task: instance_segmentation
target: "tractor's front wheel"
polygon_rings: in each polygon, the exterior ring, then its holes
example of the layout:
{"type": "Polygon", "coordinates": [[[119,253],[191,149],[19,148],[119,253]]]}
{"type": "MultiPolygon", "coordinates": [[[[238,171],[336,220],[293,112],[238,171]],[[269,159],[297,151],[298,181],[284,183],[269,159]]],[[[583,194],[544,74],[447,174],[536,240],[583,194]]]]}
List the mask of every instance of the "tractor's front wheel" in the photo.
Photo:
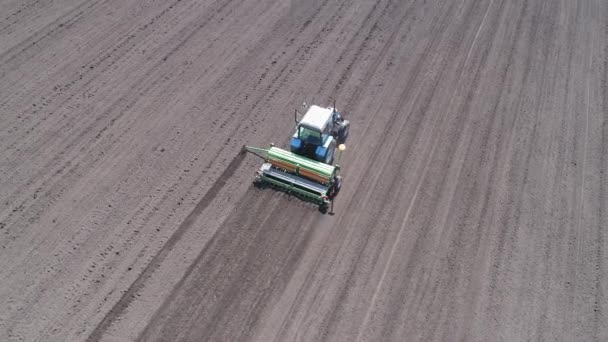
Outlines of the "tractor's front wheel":
{"type": "Polygon", "coordinates": [[[329,146],[327,150],[324,162],[325,163],[329,165],[332,165],[333,163],[335,152],[335,141],[332,141],[329,146]]]}

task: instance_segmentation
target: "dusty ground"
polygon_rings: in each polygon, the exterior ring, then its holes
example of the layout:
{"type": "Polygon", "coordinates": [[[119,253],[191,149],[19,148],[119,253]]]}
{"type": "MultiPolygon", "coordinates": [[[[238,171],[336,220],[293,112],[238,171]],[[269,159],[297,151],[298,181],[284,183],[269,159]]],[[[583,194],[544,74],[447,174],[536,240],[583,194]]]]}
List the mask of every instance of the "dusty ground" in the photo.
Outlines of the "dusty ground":
{"type": "Polygon", "coordinates": [[[533,340],[608,341],[608,178],[608,127],[608,3],[600,0],[509,1],[437,0],[416,1],[192,0],[160,1],[0,0],[0,340],[53,341],[207,340],[228,341],[407,340],[512,341],[533,340]],[[313,207],[280,193],[252,188],[251,179],[260,161],[250,155],[237,156],[242,145],[286,144],[293,126],[292,111],[304,101],[328,105],[332,96],[352,124],[351,136],[341,160],[345,183],[332,215],[322,215],[313,207]]]}

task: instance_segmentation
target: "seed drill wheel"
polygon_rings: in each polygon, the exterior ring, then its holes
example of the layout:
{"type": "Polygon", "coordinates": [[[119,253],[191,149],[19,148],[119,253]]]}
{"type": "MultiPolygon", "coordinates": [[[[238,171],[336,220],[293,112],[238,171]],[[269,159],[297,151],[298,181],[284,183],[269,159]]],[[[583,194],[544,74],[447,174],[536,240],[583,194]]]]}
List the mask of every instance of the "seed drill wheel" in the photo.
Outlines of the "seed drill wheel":
{"type": "Polygon", "coordinates": [[[266,185],[263,181],[259,180],[257,180],[257,179],[253,181],[253,186],[257,188],[258,189],[262,189],[266,187],[266,185]]]}
{"type": "Polygon", "coordinates": [[[319,206],[319,210],[322,214],[326,214],[328,212],[329,208],[329,204],[325,203],[324,203],[320,205],[319,206]]]}
{"type": "Polygon", "coordinates": [[[334,197],[337,195],[341,188],[342,181],[342,177],[340,176],[336,176],[334,180],[334,184],[333,189],[334,187],[334,197]]]}

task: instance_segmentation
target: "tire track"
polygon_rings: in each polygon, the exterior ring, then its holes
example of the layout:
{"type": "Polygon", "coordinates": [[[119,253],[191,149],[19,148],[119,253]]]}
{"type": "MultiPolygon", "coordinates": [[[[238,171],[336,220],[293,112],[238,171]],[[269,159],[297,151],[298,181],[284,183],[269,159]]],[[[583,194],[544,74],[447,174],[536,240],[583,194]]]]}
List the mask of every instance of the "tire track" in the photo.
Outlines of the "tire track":
{"type": "MultiPolygon", "coordinates": [[[[496,208],[499,200],[497,195],[493,195],[488,191],[484,197],[483,205],[480,210],[480,215],[477,221],[476,231],[480,232],[479,249],[476,256],[477,264],[483,264],[484,260],[488,260],[489,245],[488,238],[490,233],[482,234],[482,227],[491,225],[489,224],[494,221],[494,212],[491,208],[496,208]]],[[[473,326],[474,313],[479,311],[478,307],[480,298],[480,294],[482,287],[482,271],[478,271],[473,274],[471,284],[466,295],[470,304],[459,333],[455,335],[461,340],[467,341],[472,339],[471,330],[466,328],[473,326]]],[[[511,46],[504,71],[501,77],[501,84],[500,89],[504,89],[508,75],[513,71],[515,62],[516,44],[521,38],[523,33],[522,26],[528,4],[524,2],[521,6],[521,10],[517,16],[518,20],[514,31],[513,38],[509,44],[511,46]]],[[[507,162],[500,163],[501,159],[506,159],[510,153],[495,154],[493,165],[488,167],[491,169],[487,184],[498,184],[499,181],[505,179],[504,172],[496,172],[496,170],[504,170],[504,166],[507,162]]],[[[503,148],[500,147],[499,139],[497,139],[496,148],[498,152],[506,150],[511,151],[513,144],[513,135],[514,131],[513,127],[507,126],[507,119],[502,118],[500,127],[495,130],[495,135],[502,131],[509,137],[503,144],[503,148]]],[[[503,92],[500,99],[496,102],[492,112],[497,114],[501,105],[506,106],[503,102],[505,92],[503,92]]],[[[491,127],[483,141],[489,141],[492,134],[492,128],[498,115],[493,115],[491,127]]],[[[521,88],[518,98],[522,99],[523,88],[521,88]]],[[[523,63],[529,67],[529,63],[523,63]]],[[[505,186],[496,186],[502,188],[505,186]]]]}
{"type": "MultiPolygon", "coordinates": [[[[606,284],[606,273],[602,274],[601,270],[607,270],[606,253],[604,249],[606,245],[606,234],[601,227],[608,227],[608,220],[604,211],[608,208],[608,190],[606,178],[606,173],[608,169],[608,153],[606,149],[608,145],[608,119],[604,116],[601,123],[600,159],[599,164],[600,168],[599,185],[599,211],[597,235],[597,248],[596,252],[597,262],[596,269],[601,271],[596,273],[595,285],[596,287],[594,311],[595,318],[594,331],[596,338],[600,339],[604,337],[608,337],[608,327],[602,323],[606,321],[608,305],[606,304],[607,300],[608,288],[606,284]]],[[[601,107],[603,113],[608,113],[608,58],[604,58],[604,61],[600,63],[604,69],[600,74],[600,87],[599,94],[601,98],[601,107]]],[[[608,11],[608,7],[602,11],[597,12],[604,13],[604,37],[608,36],[608,23],[605,16],[608,11]]],[[[603,49],[604,56],[608,56],[608,44],[604,43],[603,49]]]]}
{"type": "MultiPolygon", "coordinates": [[[[13,25],[17,24],[26,19],[28,14],[30,14],[28,10],[32,11],[41,1],[39,0],[35,0],[22,4],[14,10],[13,10],[11,14],[7,15],[0,23],[3,24],[0,28],[0,34],[3,34],[5,30],[6,30],[13,25]]],[[[0,9],[4,13],[6,13],[2,7],[0,9]]]]}
{"type": "Polygon", "coordinates": [[[4,75],[7,70],[14,70],[17,66],[14,60],[20,56],[27,56],[26,58],[33,56],[41,51],[43,47],[48,46],[53,38],[62,33],[78,22],[83,19],[85,13],[103,5],[110,0],[104,0],[100,2],[94,1],[93,5],[88,3],[92,0],[84,0],[81,4],[47,25],[17,45],[12,47],[5,51],[0,53],[0,75],[4,75]]]}
{"type": "MultiPolygon", "coordinates": [[[[119,41],[107,47],[106,51],[83,64],[82,69],[66,80],[66,86],[55,86],[53,90],[46,93],[43,97],[51,102],[58,96],[62,95],[71,88],[88,89],[98,82],[97,76],[112,73],[112,68],[120,61],[124,62],[125,57],[133,54],[139,44],[131,43],[137,36],[148,34],[156,27],[152,25],[158,22],[160,18],[169,13],[181,0],[177,0],[173,3],[168,5],[158,14],[141,26],[135,27],[124,35],[119,41]]],[[[177,39],[178,43],[167,52],[165,58],[181,48],[196,33],[208,25],[215,15],[221,12],[232,0],[222,4],[219,9],[211,10],[196,19],[195,30],[185,34],[190,29],[187,24],[181,31],[174,35],[177,39]]],[[[47,109],[53,112],[66,107],[70,102],[74,102],[78,94],[74,92],[65,98],[54,107],[47,109]]],[[[157,83],[161,76],[159,71],[165,62],[164,58],[159,58],[148,68],[157,74],[155,80],[148,83],[157,83]]],[[[64,124],[54,129],[58,131],[67,130],[72,128],[75,115],[73,114],[63,120],[59,120],[58,124],[64,124]]],[[[45,140],[41,140],[37,145],[37,149],[30,149],[29,153],[35,154],[47,145],[61,137],[51,136],[45,140]]],[[[26,136],[44,122],[39,120],[32,125],[23,129],[26,136]]],[[[125,94],[108,107],[110,111],[122,99],[126,98],[125,94]]],[[[19,138],[8,148],[15,148],[17,143],[22,141],[23,134],[19,134],[19,138]]],[[[86,106],[77,114],[84,115],[91,106],[86,106]]],[[[141,84],[148,75],[144,75],[135,84],[141,84]]],[[[172,44],[168,43],[158,46],[158,50],[172,44]]],[[[96,117],[97,121],[107,115],[107,110],[102,117],[96,117]]]]}
{"type": "Polygon", "coordinates": [[[258,190],[251,187],[234,210],[231,216],[214,235],[187,270],[136,340],[167,339],[191,339],[212,340],[237,340],[248,339],[258,315],[274,292],[279,292],[289,278],[309,241],[318,217],[301,210],[288,215],[280,214],[289,210],[286,205],[281,205],[285,198],[271,190],[258,190]],[[188,301],[191,296],[201,299],[196,302],[188,301]],[[187,308],[181,309],[181,304],[185,301],[189,303],[187,308]],[[230,259],[229,265],[225,264],[225,259],[230,259]],[[231,321],[238,326],[231,327],[231,321]],[[188,330],[183,329],[184,325],[189,326],[188,330]],[[272,250],[263,246],[273,246],[272,250]],[[237,306],[238,313],[233,313],[237,306]],[[172,318],[167,322],[167,316],[172,318]]]}
{"type": "MultiPolygon", "coordinates": [[[[340,310],[342,303],[346,302],[346,297],[349,291],[348,283],[354,277],[357,270],[356,266],[359,264],[359,259],[363,257],[365,248],[369,243],[372,233],[371,232],[365,236],[364,243],[358,253],[356,261],[350,269],[344,287],[342,287],[334,308],[329,316],[331,317],[330,324],[327,324],[324,336],[328,335],[331,324],[337,317],[336,313],[340,310]]],[[[403,122],[397,132],[405,132],[405,128],[410,126],[415,127],[412,134],[404,134],[401,136],[409,136],[412,138],[405,143],[401,143],[403,138],[397,139],[390,150],[395,150],[397,146],[414,146],[413,142],[423,134],[420,128],[424,123],[424,118],[421,114],[413,125],[409,123],[409,117],[403,122]]],[[[422,107],[418,112],[422,114],[426,113],[440,83],[440,79],[438,76],[423,101],[422,107]]],[[[400,100],[396,107],[397,109],[391,119],[396,119],[399,112],[406,102],[407,96],[410,92],[407,88],[399,97],[400,100]]],[[[428,52],[432,51],[434,40],[428,45],[428,49],[419,60],[420,63],[425,63],[427,59],[424,55],[428,52]]],[[[415,103],[420,96],[424,87],[420,86],[412,99],[415,103]]],[[[405,162],[410,158],[404,157],[399,164],[397,164],[396,169],[400,170],[404,169],[405,162]]],[[[401,174],[395,173],[390,183],[394,184],[398,183],[401,178],[401,174]]],[[[384,158],[385,161],[381,169],[386,171],[391,158],[384,158]]],[[[380,207],[386,207],[385,203],[395,203],[388,196],[380,207]]],[[[404,188],[400,188],[394,196],[396,198],[400,197],[404,188]]],[[[448,26],[447,24],[441,33],[439,33],[434,37],[442,37],[448,26]]],[[[437,63],[437,56],[431,61],[430,65],[433,66],[437,63]]],[[[409,148],[404,156],[410,156],[412,152],[409,148]]],[[[362,174],[369,174],[374,167],[372,167],[362,174]]],[[[366,198],[362,203],[368,203],[371,198],[366,198]]],[[[445,62],[439,69],[444,70],[446,66],[445,62]]],[[[378,166],[376,161],[369,164],[373,166],[378,166]]],[[[383,177],[379,172],[376,180],[383,177]]],[[[414,70],[422,70],[422,67],[415,67],[414,70]]],[[[387,127],[393,127],[395,123],[390,123],[387,127]]],[[[377,189],[377,183],[370,188],[377,189]]],[[[441,124],[435,124],[434,127],[441,127],[441,124]]],[[[384,142],[378,146],[386,146],[384,142]]],[[[410,108],[409,113],[415,112],[410,108]]],[[[412,78],[416,80],[418,74],[412,78]]],[[[414,81],[409,84],[418,84],[414,81]]],[[[421,177],[419,182],[423,182],[421,177]]],[[[429,137],[434,135],[432,132],[429,137]]],[[[354,222],[359,221],[356,218],[354,222]]],[[[437,74],[441,74],[440,70],[437,74]]],[[[367,135],[364,132],[363,136],[367,135]]]]}
{"type": "MultiPolygon", "coordinates": [[[[537,31],[537,27],[534,20],[530,20],[531,24],[528,44],[525,51],[530,51],[527,60],[523,63],[525,67],[524,71],[517,103],[515,113],[521,113],[524,108],[526,86],[531,80],[531,76],[533,61],[533,57],[532,53],[537,31]]],[[[497,237],[496,256],[493,258],[492,269],[499,269],[504,262],[512,258],[512,254],[508,254],[506,245],[508,240],[511,240],[516,233],[517,228],[512,231],[505,229],[497,231],[497,237]]],[[[508,204],[504,214],[498,220],[501,227],[519,227],[519,219],[522,206],[522,202],[521,198],[515,198],[505,200],[508,204]],[[514,222],[509,225],[509,217],[513,217],[514,222]]],[[[518,189],[511,196],[521,196],[524,192],[525,187],[527,182],[525,180],[528,176],[528,172],[525,170],[521,181],[513,180],[514,172],[513,167],[505,172],[510,178],[510,182],[516,183],[509,187],[518,189]]],[[[489,276],[488,295],[489,298],[497,298],[498,285],[499,281],[497,272],[490,272],[489,276]]],[[[516,141],[516,137],[519,132],[516,128],[518,127],[518,121],[522,120],[521,115],[514,118],[509,145],[516,141]]],[[[523,158],[524,164],[523,168],[527,171],[531,158],[531,149],[529,149],[523,158]]],[[[535,137],[536,125],[534,125],[528,137],[535,137]]],[[[528,5],[524,1],[524,15],[528,10],[528,5]]],[[[507,165],[518,165],[514,160],[510,160],[507,165]]],[[[518,158],[516,155],[510,158],[518,158]]]]}
{"type": "MultiPolygon", "coordinates": [[[[500,25],[483,28],[489,22],[498,23],[504,15],[504,3],[496,4],[489,2],[467,55],[469,64],[474,70],[470,70],[463,64],[461,77],[470,78],[470,83],[462,81],[461,84],[467,84],[468,93],[457,97],[457,89],[450,99],[467,99],[458,105],[450,103],[447,108],[457,107],[453,113],[464,113],[464,117],[458,119],[454,132],[458,132],[453,140],[458,140],[444,154],[450,156],[449,160],[442,163],[440,169],[448,170],[437,188],[442,190],[429,212],[444,213],[435,216],[435,220],[429,222],[423,226],[435,227],[436,232],[429,233],[433,250],[445,251],[447,260],[467,260],[469,251],[479,248],[479,244],[471,244],[471,238],[480,235],[470,233],[470,226],[461,222],[469,219],[469,213],[475,213],[474,205],[477,194],[474,190],[478,185],[479,179],[472,180],[466,176],[485,169],[483,162],[487,157],[487,151],[480,146],[487,146],[497,118],[498,99],[492,104],[493,109],[488,111],[475,107],[482,105],[473,102],[474,94],[488,88],[483,87],[484,74],[496,64],[488,61],[491,49],[475,46],[488,42],[495,42],[500,25]],[[479,51],[473,64],[471,56],[475,48],[479,51]],[[487,118],[481,117],[480,112],[494,114],[487,118]],[[488,31],[480,42],[480,34],[482,30],[488,31]],[[455,203],[453,197],[459,193],[460,199],[455,203]],[[490,10],[493,18],[488,22],[490,10]],[[476,138],[481,134],[481,139],[476,138]],[[472,186],[467,185],[472,182],[472,186]]],[[[456,335],[453,330],[460,314],[456,313],[450,314],[454,308],[453,299],[445,298],[456,294],[462,280],[458,272],[463,269],[449,263],[445,266],[443,256],[430,257],[430,260],[419,260],[413,253],[408,259],[408,264],[424,264],[427,271],[414,279],[419,279],[415,289],[422,291],[423,295],[409,297],[407,301],[396,303],[392,305],[386,317],[392,317],[386,331],[393,332],[391,336],[383,336],[383,339],[395,338],[395,333],[400,331],[397,326],[399,313],[427,312],[425,332],[433,332],[424,339],[445,339],[456,335]],[[434,334],[439,331],[452,331],[448,336],[438,337],[434,334]],[[435,303],[450,303],[438,311],[435,303]],[[438,285],[437,278],[445,279],[438,285]],[[447,323],[452,327],[446,327],[442,325],[447,323]],[[416,299],[416,304],[411,302],[416,299]]],[[[499,86],[490,88],[503,89],[509,64],[507,61],[499,86]]],[[[397,288],[400,293],[411,292],[409,281],[403,279],[405,288],[397,288]]],[[[396,238],[394,246],[399,242],[396,238]]],[[[431,204],[427,206],[421,205],[428,209],[431,204]]],[[[387,264],[385,271],[390,268],[387,264]]]]}
{"type": "Polygon", "coordinates": [[[119,318],[123,312],[133,300],[137,294],[145,284],[146,280],[153,274],[173,248],[185,232],[190,229],[201,213],[211,204],[215,197],[242,163],[246,155],[243,151],[234,158],[195,207],[175,231],[159,251],[152,259],[120,299],[104,317],[87,339],[87,341],[99,341],[105,332],[115,319],[119,318]]]}
{"type": "MultiPolygon", "coordinates": [[[[68,139],[55,157],[49,159],[46,165],[41,166],[25,185],[5,197],[15,204],[5,210],[5,218],[1,221],[4,225],[15,224],[10,218],[14,216],[19,220],[20,216],[16,213],[29,212],[33,216],[37,216],[52,204],[52,195],[47,196],[51,201],[37,205],[42,206],[35,210],[26,205],[31,201],[30,193],[39,193],[43,188],[46,193],[53,194],[59,194],[63,184],[68,183],[83,172],[82,166],[87,164],[91,167],[99,161],[104,156],[90,152],[97,148],[105,133],[111,129],[140,98],[134,94],[148,93],[158,85],[159,81],[163,76],[163,66],[164,61],[160,58],[150,69],[152,73],[144,73],[139,80],[134,82],[137,86],[119,97],[77,134],[68,139]],[[78,149],[79,145],[86,141],[91,134],[95,134],[94,142],[87,145],[86,150],[78,149]],[[24,187],[37,188],[29,191],[23,191],[24,187]],[[94,159],[88,163],[83,162],[88,159],[94,159]],[[104,120],[107,124],[101,124],[104,120]]],[[[185,44],[182,40],[177,46],[170,50],[174,52],[185,44]]],[[[229,0],[222,5],[220,9],[213,13],[218,13],[233,0],[229,0]]],[[[197,26],[196,32],[212,18],[197,26]]],[[[49,145],[48,141],[38,147],[43,148],[49,145]]],[[[35,155],[40,154],[39,150],[29,151],[35,155]]],[[[92,78],[85,85],[90,84],[96,80],[92,78]]],[[[123,54],[127,54],[133,48],[129,48],[123,54]]],[[[102,72],[110,68],[113,61],[102,72]]],[[[63,102],[71,101],[70,97],[63,102]]],[[[185,38],[192,38],[192,34],[185,38]]],[[[121,59],[122,53],[117,59],[121,59]]],[[[69,129],[65,127],[61,129],[69,129]]]]}
{"type": "MultiPolygon", "coordinates": [[[[394,127],[395,125],[394,121],[398,118],[401,112],[400,109],[408,98],[407,94],[411,93],[414,84],[418,85],[418,90],[414,96],[414,99],[418,98],[423,87],[416,82],[423,70],[422,66],[427,60],[427,56],[434,48],[437,40],[448,27],[443,25],[433,37],[420,57],[417,61],[417,66],[413,68],[414,72],[411,82],[407,82],[404,90],[400,97],[400,103],[396,105],[397,110],[393,111],[386,124],[387,127],[394,127]]],[[[374,154],[366,169],[362,174],[364,175],[371,174],[371,170],[376,168],[385,169],[388,158],[384,158],[384,166],[378,167],[378,161],[382,156],[379,154],[374,154]]],[[[360,207],[359,201],[362,203],[368,202],[372,192],[367,192],[363,198],[355,197],[349,202],[347,212],[354,210],[354,208],[360,207]]],[[[381,177],[381,174],[374,172],[375,177],[366,177],[360,186],[360,188],[376,188],[376,184],[381,177]],[[369,180],[372,179],[373,184],[370,185],[365,184],[371,181],[369,180]]],[[[341,245],[340,249],[335,252],[331,258],[332,262],[330,268],[333,268],[334,263],[338,261],[336,257],[346,247],[341,245]]],[[[428,95],[424,101],[423,108],[419,112],[424,114],[426,106],[430,105],[432,96],[428,95]]],[[[311,271],[310,275],[306,280],[302,288],[307,289],[311,286],[306,284],[313,281],[312,276],[317,272],[311,271]]],[[[367,135],[367,130],[371,128],[370,124],[373,120],[373,116],[372,116],[363,130],[362,137],[367,135]]],[[[341,226],[351,226],[348,222],[343,222],[345,217],[340,217],[336,225],[341,226]]],[[[387,134],[381,136],[378,146],[385,146],[386,144],[384,140],[386,140],[388,136],[387,134]]],[[[355,271],[354,266],[359,262],[355,259],[349,273],[350,275],[346,278],[350,279],[355,271]]],[[[345,288],[344,290],[340,291],[340,296],[336,299],[337,303],[340,303],[346,294],[345,288]]],[[[439,85],[439,79],[436,79],[431,89],[430,94],[434,94],[434,89],[439,85]]],[[[321,298],[321,288],[317,288],[313,297],[316,298],[321,298]]],[[[344,236],[343,238],[344,233],[339,233],[338,240],[343,241],[348,241],[344,236]]],[[[328,246],[325,246],[323,250],[319,255],[324,255],[330,252],[327,251],[328,246]]],[[[401,127],[404,128],[411,118],[408,118],[403,122],[401,127]]],[[[308,312],[312,312],[313,310],[312,306],[314,302],[304,311],[308,312]]],[[[356,215],[350,222],[355,222],[359,220],[358,215],[356,215]]],[[[296,299],[295,303],[291,307],[296,308],[298,301],[303,299],[296,299]]],[[[360,258],[362,254],[363,250],[356,255],[360,258]]],[[[335,319],[335,314],[330,314],[330,318],[335,319]]],[[[440,17],[435,17],[435,21],[439,21],[440,17]]],[[[318,262],[313,270],[318,269],[318,262]]],[[[415,128],[414,132],[419,132],[419,130],[415,128]]],[[[415,135],[411,135],[411,139],[414,139],[415,135]]],[[[443,69],[440,66],[438,73],[443,69]]],[[[454,2],[450,2],[450,5],[453,6],[454,2]]],[[[327,329],[326,332],[322,334],[327,336],[327,329]]],[[[445,13],[451,12],[451,10],[447,10],[445,13]]],[[[431,66],[435,64],[435,62],[431,62],[431,66]]],[[[436,60],[438,55],[436,55],[434,59],[436,60]]],[[[298,327],[294,329],[298,332],[298,327]]],[[[347,234],[351,234],[353,232],[348,232],[347,234]]],[[[325,328],[329,327],[328,323],[325,328]]],[[[445,67],[445,62],[442,67],[445,67]]],[[[345,284],[349,282],[346,280],[345,284]]],[[[405,135],[402,136],[408,136],[406,133],[405,135]]],[[[420,120],[423,117],[419,117],[420,120]]]]}
{"type": "MultiPolygon", "coordinates": [[[[172,248],[178,240],[177,236],[181,236],[186,229],[180,226],[167,242],[166,246],[171,246],[171,248],[163,247],[155,258],[161,258],[159,255],[163,255],[161,261],[157,263],[154,258],[143,272],[119,301],[110,311],[94,331],[89,340],[99,340],[107,328],[111,325],[112,321],[121,315],[125,308],[129,305],[132,300],[127,294],[132,294],[137,293],[143,286],[146,279],[155,271],[157,267],[151,267],[151,265],[160,264],[172,248]]],[[[272,82],[269,82],[275,86],[265,89],[266,94],[281,86],[281,82],[277,82],[280,78],[285,76],[284,73],[289,66],[289,64],[282,68],[272,82]]],[[[255,108],[262,102],[264,96],[258,96],[256,101],[250,108],[249,113],[253,113],[255,108]]],[[[211,164],[222,155],[222,149],[220,149],[210,163],[211,164]]],[[[236,133],[246,120],[241,120],[237,126],[233,129],[236,133]]],[[[303,49],[298,49],[295,54],[300,53],[303,49]]],[[[227,141],[231,140],[229,137],[227,141]]],[[[293,60],[297,60],[295,57],[293,60]]]]}
{"type": "MultiPolygon", "coordinates": [[[[369,321],[372,310],[375,306],[380,289],[384,283],[389,268],[396,252],[397,245],[400,241],[406,224],[411,214],[411,211],[418,196],[419,192],[427,173],[437,147],[439,140],[435,140],[432,145],[431,149],[421,172],[415,189],[405,212],[404,217],[391,246],[388,258],[384,265],[380,278],[374,290],[370,303],[366,312],[358,334],[356,340],[360,341],[365,328],[369,321]]],[[[462,65],[461,72],[457,79],[461,79],[476,42],[483,27],[488,14],[494,0],[492,0],[487,7],[483,17],[462,65]]],[[[447,108],[452,108],[452,104],[459,89],[457,87],[450,97],[450,101],[447,108]]],[[[442,127],[445,117],[444,115],[437,126],[437,131],[442,127]]],[[[456,177],[457,180],[461,169],[460,167],[456,177]]],[[[465,122],[465,119],[460,122],[465,122]]]]}
{"type": "MultiPolygon", "coordinates": [[[[334,91],[329,93],[336,93],[339,88],[339,84],[345,81],[347,76],[351,71],[356,61],[360,59],[368,41],[369,41],[377,29],[377,25],[384,16],[390,5],[388,0],[386,4],[377,18],[367,31],[362,41],[358,44],[354,53],[352,53],[352,58],[348,64],[340,74],[338,83],[334,87],[334,91]]],[[[363,35],[363,30],[371,20],[380,2],[375,2],[368,14],[364,17],[352,38],[348,42],[345,47],[336,59],[336,65],[340,65],[341,61],[354,50],[355,43],[358,37],[363,35]]],[[[331,77],[331,73],[322,81],[319,92],[320,94],[327,93],[325,90],[331,77]]],[[[375,60],[379,63],[386,50],[386,48],[393,39],[389,38],[382,48],[378,56],[375,60]]],[[[376,68],[373,65],[368,75],[374,73],[376,68]]],[[[368,82],[362,82],[362,84],[366,84],[368,82]]]]}
{"type": "MultiPolygon", "coordinates": [[[[22,52],[15,50],[0,57],[33,66],[5,74],[7,95],[0,100],[0,111],[6,112],[0,139],[5,159],[2,169],[0,219],[2,251],[0,276],[7,286],[0,294],[7,304],[0,311],[0,339],[49,340],[259,340],[450,339],[602,339],[605,335],[604,239],[606,122],[604,116],[608,60],[597,60],[608,48],[600,42],[607,32],[604,3],[560,2],[393,1],[385,0],[363,5],[351,0],[285,3],[274,0],[254,0],[184,1],[170,14],[161,14],[171,3],[111,2],[84,12],[67,33],[54,34],[22,52]],[[257,146],[293,129],[284,112],[303,93],[322,95],[328,92],[339,98],[355,127],[354,153],[342,160],[349,186],[344,189],[336,216],[320,216],[298,201],[286,203],[287,196],[248,188],[249,174],[243,168],[244,154],[229,159],[245,140],[257,146]],[[54,56],[65,46],[81,47],[83,39],[104,36],[82,55],[70,54],[65,62],[54,56]],[[118,9],[133,16],[133,22],[108,17],[118,9]],[[163,18],[146,29],[136,32],[156,14],[163,18]],[[74,32],[94,26],[97,34],[74,32]],[[53,110],[55,115],[43,119],[41,112],[53,110]],[[49,90],[52,79],[62,88],[49,90]],[[212,12],[225,3],[222,14],[212,12]],[[207,24],[195,20],[209,15],[207,24]]],[[[49,4],[38,3],[18,20],[41,14],[34,22],[14,23],[25,41],[50,32],[38,29],[81,0],[62,0],[49,4]]],[[[1,6],[16,11],[18,3],[1,6]]],[[[12,33],[10,42],[23,43],[12,33]]]]}
{"type": "MultiPolygon", "coordinates": [[[[586,105],[584,118],[583,151],[579,197],[579,203],[578,205],[575,232],[576,242],[575,263],[572,290],[573,303],[576,301],[579,275],[578,265],[582,264],[582,247],[585,234],[582,227],[584,221],[585,201],[585,193],[588,151],[589,131],[589,117],[591,93],[591,81],[593,78],[591,74],[593,59],[594,45],[593,30],[589,29],[589,37],[588,62],[585,70],[587,74],[585,99],[586,105]]],[[[576,331],[578,315],[571,315],[570,320],[571,327],[569,331],[576,331]]],[[[580,337],[576,334],[571,334],[571,341],[575,341],[580,337]]],[[[572,307],[571,313],[576,313],[574,306],[572,307]]],[[[589,20],[589,26],[593,21],[589,20]]]]}

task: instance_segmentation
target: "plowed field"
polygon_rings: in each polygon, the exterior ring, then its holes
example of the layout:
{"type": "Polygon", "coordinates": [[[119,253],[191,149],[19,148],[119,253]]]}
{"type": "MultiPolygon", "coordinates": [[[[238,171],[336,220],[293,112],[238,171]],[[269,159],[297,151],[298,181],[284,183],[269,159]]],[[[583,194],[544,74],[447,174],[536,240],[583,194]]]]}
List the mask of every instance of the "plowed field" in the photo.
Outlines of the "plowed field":
{"type": "Polygon", "coordinates": [[[608,341],[608,85],[608,2],[599,0],[427,0],[421,1],[291,0],[53,0],[0,0],[0,341],[524,341],[608,341]],[[340,157],[344,182],[331,215],[323,215],[313,206],[283,193],[251,186],[260,159],[240,152],[242,145],[286,147],[294,126],[293,111],[304,103],[330,106],[334,101],[352,125],[346,151],[340,157]]]}

